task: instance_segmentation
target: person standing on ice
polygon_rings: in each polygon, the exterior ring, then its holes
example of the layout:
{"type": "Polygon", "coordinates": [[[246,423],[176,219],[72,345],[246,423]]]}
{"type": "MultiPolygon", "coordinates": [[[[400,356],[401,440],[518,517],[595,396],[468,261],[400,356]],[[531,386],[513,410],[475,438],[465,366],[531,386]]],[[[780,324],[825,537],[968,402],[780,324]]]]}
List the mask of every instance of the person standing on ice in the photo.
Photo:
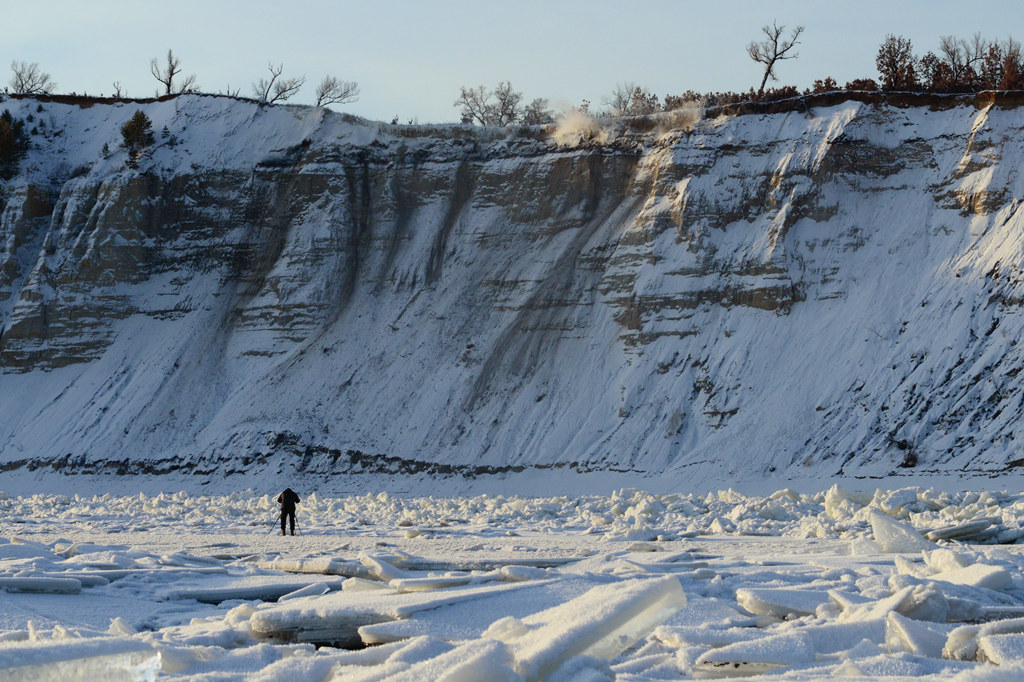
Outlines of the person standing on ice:
{"type": "Polygon", "coordinates": [[[290,532],[294,537],[295,531],[295,518],[296,504],[300,502],[299,496],[288,487],[276,500],[281,506],[281,513],[280,517],[281,525],[281,534],[283,537],[286,533],[286,516],[290,521],[290,532]]]}

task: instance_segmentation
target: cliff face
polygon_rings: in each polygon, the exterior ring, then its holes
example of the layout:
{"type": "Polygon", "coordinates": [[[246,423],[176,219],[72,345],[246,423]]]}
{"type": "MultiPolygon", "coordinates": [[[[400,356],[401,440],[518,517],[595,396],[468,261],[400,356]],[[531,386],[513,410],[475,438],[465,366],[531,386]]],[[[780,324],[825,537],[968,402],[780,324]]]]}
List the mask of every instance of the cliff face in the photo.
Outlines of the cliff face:
{"type": "Polygon", "coordinates": [[[0,463],[8,471],[196,473],[219,480],[271,472],[343,475],[362,472],[476,475],[550,469],[656,476],[663,485],[728,484],[739,478],[941,472],[999,473],[1021,463],[1022,302],[1024,110],[1005,104],[907,107],[852,101],[772,113],[710,116],[689,127],[641,132],[623,125],[604,140],[556,144],[549,131],[392,127],[305,108],[265,108],[224,98],[185,96],[163,102],[80,105],[22,99],[0,103],[38,129],[16,176],[0,185],[0,463]],[[127,168],[117,131],[138,107],[152,118],[157,144],[135,169],[127,168]]]}

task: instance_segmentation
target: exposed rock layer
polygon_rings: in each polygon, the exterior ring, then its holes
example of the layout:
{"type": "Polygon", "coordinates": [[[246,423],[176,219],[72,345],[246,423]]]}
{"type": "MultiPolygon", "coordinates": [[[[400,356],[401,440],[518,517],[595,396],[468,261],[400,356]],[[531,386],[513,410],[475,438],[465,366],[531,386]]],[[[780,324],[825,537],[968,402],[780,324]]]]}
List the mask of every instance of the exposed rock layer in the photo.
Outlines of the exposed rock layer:
{"type": "Polygon", "coordinates": [[[625,472],[693,485],[709,477],[848,473],[880,476],[897,470],[1000,472],[1019,463],[1022,395],[1016,376],[1024,364],[1015,340],[1021,335],[1024,116],[1011,99],[888,101],[803,100],[760,112],[712,112],[693,127],[669,129],[657,120],[623,122],[603,140],[558,146],[544,130],[391,127],[309,109],[264,108],[224,98],[187,96],[142,104],[7,100],[0,106],[36,120],[37,133],[19,174],[0,186],[0,465],[9,470],[239,474],[261,469],[335,474],[368,471],[468,476],[539,469],[625,472]],[[135,169],[127,168],[116,130],[138,107],[150,114],[158,145],[135,169]]]}

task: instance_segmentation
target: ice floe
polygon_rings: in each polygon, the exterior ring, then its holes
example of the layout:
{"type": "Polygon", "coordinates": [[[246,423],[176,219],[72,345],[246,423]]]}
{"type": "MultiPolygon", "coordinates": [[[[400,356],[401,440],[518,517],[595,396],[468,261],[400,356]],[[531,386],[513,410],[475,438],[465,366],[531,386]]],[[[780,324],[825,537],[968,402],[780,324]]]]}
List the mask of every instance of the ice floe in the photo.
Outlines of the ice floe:
{"type": "Polygon", "coordinates": [[[0,504],[25,522],[0,537],[0,679],[31,679],[30,675],[96,677],[95,670],[118,670],[126,679],[525,680],[655,680],[769,675],[806,680],[848,675],[898,679],[971,680],[1024,671],[1024,546],[1017,543],[1024,518],[1024,496],[1004,493],[947,493],[911,488],[855,494],[836,487],[814,496],[785,491],[761,498],[725,491],[704,496],[658,495],[635,491],[583,498],[401,498],[385,495],[330,499],[309,495],[301,508],[303,536],[281,537],[261,519],[270,502],[260,496],[207,497],[180,495],[54,499],[57,516],[47,517],[46,496],[0,497],[0,504]],[[169,509],[197,521],[184,531],[169,509]],[[247,531],[238,525],[247,512],[258,518],[247,531]]]}

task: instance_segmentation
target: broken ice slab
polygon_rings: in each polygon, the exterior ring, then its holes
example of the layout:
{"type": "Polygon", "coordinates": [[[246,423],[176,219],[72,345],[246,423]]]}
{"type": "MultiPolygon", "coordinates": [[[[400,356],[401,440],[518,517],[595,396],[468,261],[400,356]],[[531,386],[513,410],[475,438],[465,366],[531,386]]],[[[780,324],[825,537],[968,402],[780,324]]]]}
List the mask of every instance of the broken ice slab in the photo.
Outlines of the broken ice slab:
{"type": "Polygon", "coordinates": [[[1002,666],[1006,665],[1015,666],[1024,665],[1024,633],[1011,633],[1009,634],[998,634],[990,635],[979,638],[977,649],[977,661],[986,662],[1002,666]]]}
{"type": "Polygon", "coordinates": [[[568,659],[578,656],[612,659],[686,605],[686,598],[678,579],[672,575],[660,578],[626,580],[599,586],[568,602],[521,619],[507,617],[495,621],[484,635],[507,643],[514,656],[516,670],[528,680],[543,680],[568,659]]]}
{"type": "Polygon", "coordinates": [[[876,510],[872,510],[869,517],[875,541],[884,553],[914,553],[924,550],[934,549],[935,545],[924,538],[918,531],[908,524],[902,523],[876,510]]]}
{"type": "Polygon", "coordinates": [[[992,635],[1015,634],[1024,634],[1024,619],[1008,619],[1010,620],[995,621],[979,625],[966,625],[958,627],[950,632],[943,648],[942,657],[957,660],[975,660],[978,653],[979,641],[992,635]]]}
{"type": "Polygon", "coordinates": [[[984,606],[978,605],[970,620],[977,622],[987,622],[999,620],[1017,619],[1024,618],[1024,605],[994,605],[984,606]]]}
{"type": "Polygon", "coordinates": [[[147,643],[133,639],[102,637],[98,638],[48,640],[32,642],[0,643],[0,679],[4,682],[37,682],[45,680],[106,680],[112,682],[120,680],[154,680],[160,669],[159,653],[147,643]]]}
{"type": "Polygon", "coordinates": [[[736,598],[739,605],[752,613],[772,616],[784,619],[812,615],[820,605],[829,602],[829,594],[827,590],[816,590],[777,588],[741,588],[736,591],[736,598]]]}
{"type": "MultiPolygon", "coordinates": [[[[309,584],[292,592],[285,594],[278,598],[278,602],[285,601],[298,598],[316,596],[320,596],[330,591],[332,587],[331,584],[322,582],[309,584]]],[[[345,585],[343,581],[342,588],[345,585]]]]}
{"type": "Polygon", "coordinates": [[[373,577],[370,571],[358,561],[323,557],[295,559],[280,559],[252,562],[259,568],[291,573],[335,575],[351,577],[369,578],[373,577]]]}
{"type": "Polygon", "coordinates": [[[761,615],[750,615],[742,612],[733,598],[704,597],[687,593],[687,605],[668,620],[659,630],[694,627],[703,630],[734,628],[749,628],[764,627],[777,622],[777,618],[761,615]]]}
{"type": "Polygon", "coordinates": [[[492,576],[488,579],[481,576],[464,575],[460,576],[443,576],[408,578],[398,578],[388,581],[389,586],[399,592],[420,592],[497,581],[500,577],[492,576]]]}
{"type": "Polygon", "coordinates": [[[251,617],[250,624],[254,636],[262,639],[286,642],[334,643],[344,648],[363,646],[357,630],[360,626],[406,618],[420,611],[522,588],[525,583],[514,583],[415,593],[396,593],[390,590],[372,591],[341,591],[318,597],[300,598],[260,609],[251,617]]]}
{"type": "Polygon", "coordinates": [[[1005,568],[982,564],[975,564],[967,567],[942,572],[928,577],[928,580],[949,582],[954,584],[987,589],[997,591],[1005,590],[1012,586],[1012,576],[1005,568]]]}
{"type": "Polygon", "coordinates": [[[905,651],[911,654],[935,658],[940,658],[951,627],[934,623],[928,623],[907,618],[896,612],[890,612],[886,619],[885,642],[890,651],[905,651]]]}
{"type": "Polygon", "coordinates": [[[531,568],[556,568],[579,561],[580,557],[544,557],[512,558],[446,559],[442,560],[415,556],[410,556],[400,564],[402,568],[417,571],[492,571],[507,568],[518,567],[531,568]]]}
{"type": "Polygon", "coordinates": [[[952,609],[948,598],[932,583],[911,584],[899,589],[886,597],[845,608],[837,619],[842,622],[872,621],[883,620],[894,611],[911,618],[944,623],[952,609]]]}
{"type": "Polygon", "coordinates": [[[105,585],[109,584],[110,580],[108,578],[93,572],[40,572],[35,574],[31,577],[38,577],[68,579],[69,578],[78,580],[82,587],[89,587],[105,585]]]}
{"type": "Polygon", "coordinates": [[[0,577],[0,589],[15,592],[70,594],[81,592],[82,584],[79,580],[73,578],[55,577],[0,577]]]}
{"type": "Polygon", "coordinates": [[[939,528],[929,531],[923,535],[927,540],[934,541],[956,539],[965,539],[967,540],[990,527],[1000,520],[996,518],[982,518],[967,523],[939,528]]]}
{"type": "Polygon", "coordinates": [[[427,635],[448,641],[478,639],[495,620],[495,614],[517,618],[523,618],[539,612],[555,604],[563,603],[580,596],[592,588],[599,582],[587,577],[567,576],[557,580],[538,581],[524,585],[523,589],[512,593],[499,593],[419,612],[408,618],[363,626],[358,631],[364,644],[375,645],[427,635]]]}
{"type": "Polygon", "coordinates": [[[35,559],[51,561],[57,561],[62,558],[54,553],[51,546],[15,537],[10,541],[0,539],[0,560],[35,559]]]}
{"type": "Polygon", "coordinates": [[[359,559],[362,564],[369,572],[372,577],[384,582],[388,582],[417,577],[417,574],[396,565],[387,559],[391,558],[383,555],[367,554],[362,554],[359,559]]]}
{"type": "Polygon", "coordinates": [[[166,591],[160,596],[164,600],[177,600],[192,599],[202,603],[215,604],[231,600],[240,600],[275,601],[284,596],[302,589],[321,586],[331,589],[341,590],[342,580],[317,582],[312,584],[308,581],[270,582],[245,585],[231,585],[215,587],[177,588],[166,591]]]}
{"type": "Polygon", "coordinates": [[[692,674],[695,679],[750,676],[768,673],[795,664],[806,663],[814,660],[814,652],[808,638],[800,633],[785,633],[728,645],[706,652],[700,656],[694,664],[692,674]]]}
{"type": "Polygon", "coordinates": [[[115,569],[55,571],[42,572],[37,575],[44,577],[77,579],[85,586],[106,584],[130,576],[161,576],[186,575],[190,577],[200,575],[226,575],[228,571],[226,567],[161,567],[157,568],[119,568],[115,569]]]}
{"type": "Polygon", "coordinates": [[[331,659],[336,662],[338,667],[332,680],[366,679],[379,680],[382,676],[373,674],[372,667],[386,665],[392,670],[398,670],[416,662],[436,657],[453,650],[455,646],[450,643],[427,636],[422,636],[413,639],[351,651],[345,651],[331,655],[331,659]]]}
{"type": "Polygon", "coordinates": [[[866,639],[871,642],[882,642],[885,635],[885,620],[877,620],[852,623],[819,625],[803,627],[796,630],[739,642],[705,652],[694,663],[693,676],[697,679],[747,676],[766,673],[793,665],[812,663],[820,656],[833,656],[850,650],[866,639]]]}
{"type": "Polygon", "coordinates": [[[995,537],[995,542],[998,544],[1014,544],[1020,541],[1024,536],[1024,528],[1017,527],[1019,528],[1002,528],[995,537]]]}
{"type": "Polygon", "coordinates": [[[478,572],[439,576],[415,577],[396,578],[389,581],[387,585],[400,592],[415,592],[502,581],[507,582],[520,582],[530,580],[540,580],[547,576],[546,570],[525,566],[505,566],[500,569],[486,572],[478,572]]]}
{"type": "Polygon", "coordinates": [[[744,642],[768,636],[764,630],[756,627],[745,627],[741,626],[724,628],[719,628],[700,626],[686,626],[682,627],[662,625],[653,631],[653,637],[669,647],[678,648],[686,646],[699,646],[716,648],[740,642],[744,642]]]}
{"type": "Polygon", "coordinates": [[[351,592],[358,591],[378,591],[385,590],[390,592],[394,591],[387,584],[377,581],[354,577],[348,577],[342,583],[342,590],[351,592]]]}
{"type": "MultiPolygon", "coordinates": [[[[442,654],[413,663],[407,667],[397,669],[384,667],[379,676],[372,674],[377,671],[373,669],[366,670],[364,679],[385,680],[389,682],[421,682],[425,680],[443,680],[451,682],[466,681],[509,682],[519,682],[523,678],[512,668],[513,660],[507,648],[503,643],[493,640],[476,640],[464,644],[442,654]]],[[[357,671],[342,671],[342,676],[333,678],[338,680],[359,677],[357,671]]]]}

